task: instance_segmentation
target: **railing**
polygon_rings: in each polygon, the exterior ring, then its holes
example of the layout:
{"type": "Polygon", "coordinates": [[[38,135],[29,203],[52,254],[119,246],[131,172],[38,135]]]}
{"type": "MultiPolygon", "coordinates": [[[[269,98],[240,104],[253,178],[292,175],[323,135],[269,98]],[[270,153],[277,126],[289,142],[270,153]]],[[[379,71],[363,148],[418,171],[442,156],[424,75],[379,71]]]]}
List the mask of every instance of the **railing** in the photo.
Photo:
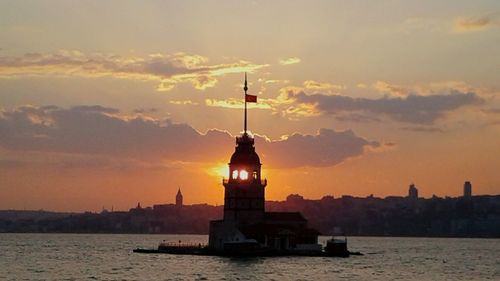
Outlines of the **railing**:
{"type": "Polygon", "coordinates": [[[236,142],[237,144],[242,143],[249,143],[254,144],[254,138],[247,134],[245,135],[244,135],[240,137],[236,137],[236,142]]]}
{"type": "Polygon", "coordinates": [[[172,247],[191,248],[202,248],[208,246],[207,244],[196,243],[192,242],[191,243],[167,242],[161,242],[159,245],[159,247],[172,247]]]}
{"type": "Polygon", "coordinates": [[[229,179],[223,178],[222,182],[225,186],[225,184],[233,183],[259,183],[262,185],[267,185],[267,179],[260,179],[260,181],[257,179],[239,180],[241,179],[229,179]]]}

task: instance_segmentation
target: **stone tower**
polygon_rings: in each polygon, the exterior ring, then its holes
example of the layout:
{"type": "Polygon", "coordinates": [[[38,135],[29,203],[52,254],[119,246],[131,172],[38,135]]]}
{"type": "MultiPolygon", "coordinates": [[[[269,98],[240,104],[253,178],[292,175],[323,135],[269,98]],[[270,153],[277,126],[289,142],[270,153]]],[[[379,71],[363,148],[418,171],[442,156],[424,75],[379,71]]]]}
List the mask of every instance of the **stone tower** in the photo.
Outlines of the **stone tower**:
{"type": "Polygon", "coordinates": [[[224,221],[233,221],[237,225],[258,221],[263,219],[265,210],[265,189],[267,181],[261,179],[261,165],[259,157],[255,151],[254,140],[246,131],[242,136],[236,138],[236,147],[229,164],[229,179],[223,179],[223,184],[225,189],[224,206],[224,221]]]}

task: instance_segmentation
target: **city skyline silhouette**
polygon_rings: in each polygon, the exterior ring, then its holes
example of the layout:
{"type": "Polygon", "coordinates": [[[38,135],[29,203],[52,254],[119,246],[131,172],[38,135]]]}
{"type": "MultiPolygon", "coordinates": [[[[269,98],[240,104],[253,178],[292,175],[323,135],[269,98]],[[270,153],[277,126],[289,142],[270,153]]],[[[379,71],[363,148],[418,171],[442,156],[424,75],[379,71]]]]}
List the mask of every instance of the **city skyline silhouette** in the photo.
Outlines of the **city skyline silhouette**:
{"type": "Polygon", "coordinates": [[[289,194],[301,194],[307,198],[320,198],[326,194],[382,197],[400,194],[412,182],[418,186],[420,197],[460,196],[463,181],[472,181],[475,195],[500,193],[499,161],[500,115],[499,84],[495,71],[498,55],[495,48],[499,19],[489,12],[499,8],[493,3],[472,4],[465,2],[437,7],[429,3],[414,4],[388,3],[378,5],[319,1],[317,6],[300,3],[243,3],[237,9],[227,2],[214,5],[207,3],[128,3],[115,6],[121,13],[104,13],[115,7],[112,1],[102,7],[76,3],[1,4],[2,21],[0,56],[0,209],[43,209],[59,211],[100,211],[103,205],[125,210],[139,201],[146,205],[161,203],[181,186],[189,204],[203,203],[222,204],[223,197],[220,177],[227,176],[227,158],[234,140],[242,131],[241,112],[245,104],[241,93],[245,72],[248,77],[248,95],[257,101],[248,104],[248,127],[263,159],[262,176],[273,180],[267,189],[266,198],[280,201],[289,194]]]}

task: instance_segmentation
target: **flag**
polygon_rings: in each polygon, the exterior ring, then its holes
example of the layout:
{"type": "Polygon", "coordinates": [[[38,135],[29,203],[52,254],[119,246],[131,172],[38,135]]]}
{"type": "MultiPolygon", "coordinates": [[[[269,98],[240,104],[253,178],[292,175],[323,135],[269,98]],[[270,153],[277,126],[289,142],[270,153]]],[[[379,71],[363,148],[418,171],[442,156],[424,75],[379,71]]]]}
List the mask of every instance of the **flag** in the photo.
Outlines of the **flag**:
{"type": "Polygon", "coordinates": [[[245,94],[245,102],[247,102],[256,103],[257,101],[257,96],[255,95],[251,95],[245,94]]]}

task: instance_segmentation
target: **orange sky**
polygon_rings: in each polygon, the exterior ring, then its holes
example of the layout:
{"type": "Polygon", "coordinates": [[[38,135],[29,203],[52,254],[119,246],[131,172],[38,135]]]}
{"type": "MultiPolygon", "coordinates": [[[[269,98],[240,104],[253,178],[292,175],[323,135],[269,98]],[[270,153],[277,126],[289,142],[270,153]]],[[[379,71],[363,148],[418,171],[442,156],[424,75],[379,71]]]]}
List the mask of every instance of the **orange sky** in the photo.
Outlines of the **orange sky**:
{"type": "Polygon", "coordinates": [[[410,183],[415,183],[421,196],[460,196],[465,180],[472,181],[474,194],[500,194],[500,178],[496,167],[500,167],[500,82],[498,78],[500,29],[499,1],[459,1],[404,3],[393,1],[252,1],[245,2],[218,1],[217,5],[191,1],[153,1],[149,2],[103,1],[32,3],[0,2],[0,203],[0,209],[42,209],[64,211],[98,211],[102,209],[126,210],[140,202],[144,205],[173,202],[178,188],[182,189],[186,203],[222,204],[223,198],[221,182],[225,166],[234,149],[234,137],[242,132],[243,73],[248,71],[250,94],[258,95],[258,103],[249,106],[249,128],[256,136],[256,148],[263,164],[263,173],[269,182],[266,192],[267,200],[283,200],[288,194],[298,193],[307,198],[320,198],[325,195],[385,196],[406,194],[410,183]]]}

